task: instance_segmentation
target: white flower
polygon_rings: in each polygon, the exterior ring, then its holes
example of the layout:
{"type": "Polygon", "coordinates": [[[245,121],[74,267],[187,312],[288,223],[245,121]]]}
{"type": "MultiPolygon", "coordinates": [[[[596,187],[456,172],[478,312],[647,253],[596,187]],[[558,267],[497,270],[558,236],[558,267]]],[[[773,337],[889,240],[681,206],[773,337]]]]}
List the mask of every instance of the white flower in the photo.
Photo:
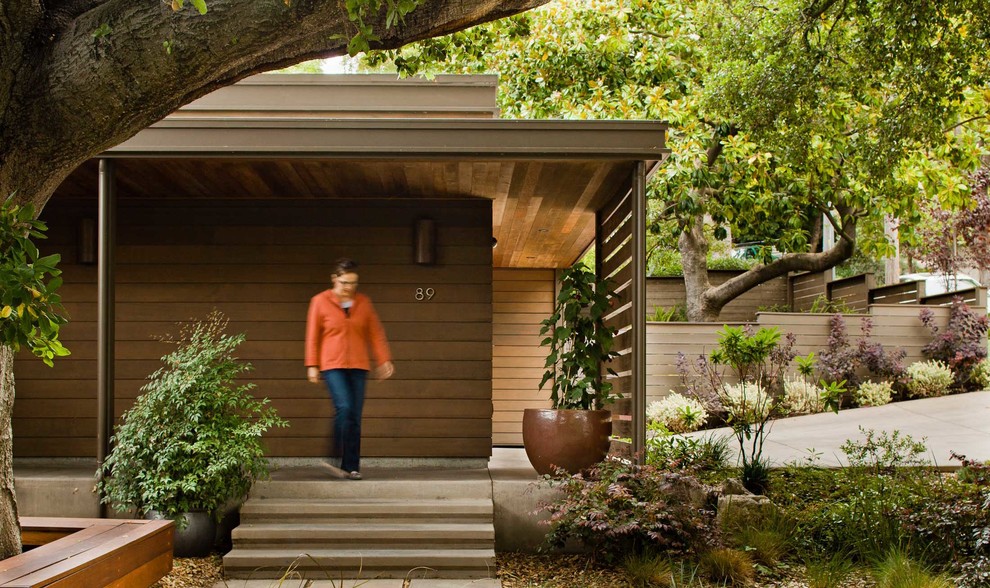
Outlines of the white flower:
{"type": "Polygon", "coordinates": [[[822,389],[802,378],[784,380],[784,394],[783,405],[788,414],[809,414],[823,412],[824,404],[822,400],[822,389]]]}
{"type": "Polygon", "coordinates": [[[671,391],[668,396],[659,401],[652,402],[647,408],[646,414],[648,421],[660,423],[673,433],[683,433],[696,430],[704,424],[708,417],[708,413],[698,400],[686,397],[676,392],[671,391]]]}
{"type": "Polygon", "coordinates": [[[912,363],[906,370],[908,378],[907,386],[910,397],[932,397],[946,394],[954,379],[951,369],[942,362],[935,360],[912,363]]]}
{"type": "Polygon", "coordinates": [[[885,405],[891,402],[893,391],[891,384],[888,382],[874,382],[868,381],[862,383],[856,390],[853,395],[855,400],[858,405],[864,407],[885,405]]]}
{"type": "Polygon", "coordinates": [[[744,382],[736,385],[727,385],[723,387],[721,399],[731,421],[741,423],[755,423],[769,418],[773,403],[771,396],[758,384],[749,382],[744,382]]]}

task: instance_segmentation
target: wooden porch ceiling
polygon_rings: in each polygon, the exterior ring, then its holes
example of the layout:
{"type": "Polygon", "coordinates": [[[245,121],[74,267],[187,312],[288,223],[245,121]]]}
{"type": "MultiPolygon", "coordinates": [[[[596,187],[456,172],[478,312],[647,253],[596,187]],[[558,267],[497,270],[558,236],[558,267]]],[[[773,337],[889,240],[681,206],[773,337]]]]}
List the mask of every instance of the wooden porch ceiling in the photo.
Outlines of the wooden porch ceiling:
{"type": "MultiPolygon", "coordinates": [[[[498,245],[493,251],[493,266],[534,268],[565,267],[577,259],[594,239],[595,211],[618,191],[627,190],[634,164],[628,161],[546,160],[524,161],[501,160],[423,161],[357,161],[314,159],[249,159],[127,158],[117,160],[118,197],[123,201],[134,199],[206,198],[236,199],[409,198],[426,199],[485,198],[493,201],[493,235],[498,245]]],[[[95,160],[77,169],[57,191],[60,198],[96,199],[98,169],[95,160]]]]}
{"type": "MultiPolygon", "coordinates": [[[[229,199],[412,198],[426,199],[481,198],[493,200],[494,267],[562,268],[574,262],[594,239],[595,212],[613,195],[629,191],[637,161],[647,161],[647,168],[666,157],[665,124],[657,121],[594,121],[475,119],[369,119],[220,116],[186,115],[166,118],[102,155],[116,160],[119,198],[225,198],[229,199]]],[[[95,160],[78,168],[60,188],[63,197],[95,197],[98,183],[95,160]]]]}

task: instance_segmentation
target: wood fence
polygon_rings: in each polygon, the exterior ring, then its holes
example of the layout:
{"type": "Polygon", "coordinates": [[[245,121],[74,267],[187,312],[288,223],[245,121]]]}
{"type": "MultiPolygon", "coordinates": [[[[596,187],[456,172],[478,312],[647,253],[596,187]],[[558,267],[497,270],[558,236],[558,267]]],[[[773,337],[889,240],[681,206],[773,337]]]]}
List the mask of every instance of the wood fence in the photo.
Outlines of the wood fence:
{"type": "MultiPolygon", "coordinates": [[[[673,391],[683,392],[684,387],[676,365],[681,353],[690,365],[700,356],[707,357],[717,345],[718,333],[725,323],[667,323],[647,323],[647,402],[658,400],[673,391]]],[[[919,313],[921,307],[914,305],[882,304],[869,306],[866,315],[843,315],[850,344],[855,346],[862,337],[862,319],[869,316],[873,324],[870,340],[880,343],[887,349],[903,348],[906,352],[905,365],[925,359],[921,349],[932,340],[931,332],[920,322],[919,313]]],[[[814,351],[816,355],[826,348],[831,314],[793,313],[760,313],[752,327],[777,327],[782,334],[793,333],[796,337],[795,351],[802,356],[814,351]]],[[[948,324],[949,307],[932,307],[937,325],[943,328],[948,324]]],[[[977,312],[985,312],[985,308],[973,309],[977,312]]]]}
{"type": "Polygon", "coordinates": [[[972,288],[928,296],[925,291],[925,283],[921,281],[906,282],[877,287],[872,272],[835,280],[831,279],[830,272],[794,274],[788,280],[788,302],[793,312],[806,312],[812,309],[816,300],[823,299],[832,302],[840,302],[855,313],[866,313],[869,305],[880,304],[897,304],[943,306],[949,306],[955,297],[961,297],[970,307],[987,307],[987,295],[986,288],[972,288]]]}

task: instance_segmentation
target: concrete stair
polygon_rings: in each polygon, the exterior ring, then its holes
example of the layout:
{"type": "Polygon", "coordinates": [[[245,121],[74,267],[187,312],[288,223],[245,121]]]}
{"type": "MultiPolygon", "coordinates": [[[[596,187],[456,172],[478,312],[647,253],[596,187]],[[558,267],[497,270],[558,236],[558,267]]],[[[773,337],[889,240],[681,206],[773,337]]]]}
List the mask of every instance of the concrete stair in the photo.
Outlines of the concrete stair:
{"type": "Polygon", "coordinates": [[[291,568],[295,576],[314,579],[437,578],[487,578],[495,576],[492,486],[487,470],[423,470],[365,471],[365,481],[346,481],[327,477],[325,471],[279,471],[272,481],[256,484],[240,512],[241,524],[232,531],[233,549],[224,556],[225,574],[232,578],[280,578],[291,568]]]}

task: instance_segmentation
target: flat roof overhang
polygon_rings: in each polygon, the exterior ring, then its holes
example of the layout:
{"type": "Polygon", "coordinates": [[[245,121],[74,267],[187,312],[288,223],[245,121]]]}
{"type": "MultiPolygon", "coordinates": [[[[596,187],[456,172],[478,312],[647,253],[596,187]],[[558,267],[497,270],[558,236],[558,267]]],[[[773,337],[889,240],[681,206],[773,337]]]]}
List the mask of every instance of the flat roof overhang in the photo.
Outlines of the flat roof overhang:
{"type": "MultiPolygon", "coordinates": [[[[497,119],[340,119],[209,116],[186,115],[166,118],[100,156],[117,160],[116,173],[120,201],[143,199],[265,199],[414,198],[423,199],[484,198],[493,201],[492,233],[499,246],[492,251],[494,267],[566,267],[575,261],[594,239],[595,212],[613,197],[630,192],[637,163],[643,161],[650,174],[670,152],[665,145],[666,123],[652,121],[523,120],[497,119]]],[[[64,198],[94,198],[98,176],[95,159],[76,170],[58,190],[64,198]]]]}
{"type": "Polygon", "coordinates": [[[392,158],[432,159],[570,159],[648,161],[661,161],[669,152],[665,145],[666,123],[654,121],[601,121],[478,119],[344,119],[322,120],[289,118],[275,119],[186,117],[162,120],[105,153],[104,157],[240,157],[365,159],[392,158]]]}

